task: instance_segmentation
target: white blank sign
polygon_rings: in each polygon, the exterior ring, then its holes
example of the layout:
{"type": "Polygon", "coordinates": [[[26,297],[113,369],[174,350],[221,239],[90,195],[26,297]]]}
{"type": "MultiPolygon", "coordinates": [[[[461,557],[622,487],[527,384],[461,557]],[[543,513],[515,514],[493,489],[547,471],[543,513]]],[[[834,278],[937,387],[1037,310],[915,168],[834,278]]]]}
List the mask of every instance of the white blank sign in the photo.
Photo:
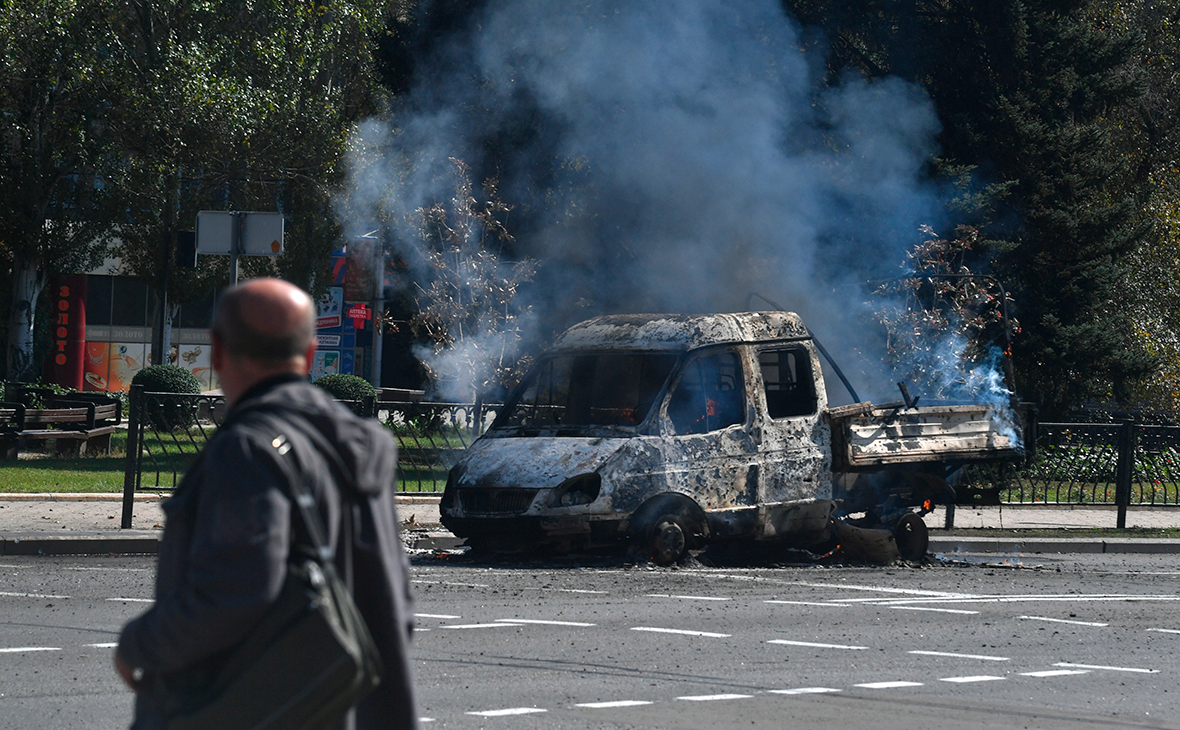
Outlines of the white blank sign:
{"type": "MultiPolygon", "coordinates": [[[[258,256],[277,256],[283,253],[284,220],[282,214],[267,212],[240,212],[242,218],[241,247],[238,254],[258,256]]],[[[197,253],[202,254],[219,254],[226,255],[230,253],[234,232],[234,211],[200,211],[197,216],[196,237],[197,253]]]]}

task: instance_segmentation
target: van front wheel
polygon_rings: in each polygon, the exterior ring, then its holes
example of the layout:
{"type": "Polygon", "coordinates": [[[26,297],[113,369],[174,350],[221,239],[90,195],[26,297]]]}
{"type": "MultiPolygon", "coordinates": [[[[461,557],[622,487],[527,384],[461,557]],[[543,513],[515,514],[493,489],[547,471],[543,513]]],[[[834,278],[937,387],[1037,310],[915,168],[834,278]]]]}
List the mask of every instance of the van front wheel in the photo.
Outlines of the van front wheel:
{"type": "Polygon", "coordinates": [[[679,561],[687,554],[689,543],[689,529],[682,517],[676,514],[668,513],[659,516],[654,522],[648,537],[648,546],[651,552],[653,562],[659,565],[669,565],[679,561]]]}

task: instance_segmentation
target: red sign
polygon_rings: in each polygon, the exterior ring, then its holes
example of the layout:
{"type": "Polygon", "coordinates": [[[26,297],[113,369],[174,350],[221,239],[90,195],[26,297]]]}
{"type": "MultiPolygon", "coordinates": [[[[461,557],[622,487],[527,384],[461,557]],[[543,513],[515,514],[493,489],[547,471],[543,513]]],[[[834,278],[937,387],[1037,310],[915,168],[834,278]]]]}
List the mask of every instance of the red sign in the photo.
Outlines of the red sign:
{"type": "Polygon", "coordinates": [[[353,320],[353,328],[359,330],[364,328],[364,322],[372,318],[372,310],[367,309],[363,304],[356,306],[352,306],[347,309],[346,316],[353,320]]]}
{"type": "Polygon", "coordinates": [[[83,388],[83,368],[85,337],[85,308],[87,281],[85,276],[76,275],[58,278],[52,284],[52,349],[46,367],[47,381],[78,390],[83,388]]]}

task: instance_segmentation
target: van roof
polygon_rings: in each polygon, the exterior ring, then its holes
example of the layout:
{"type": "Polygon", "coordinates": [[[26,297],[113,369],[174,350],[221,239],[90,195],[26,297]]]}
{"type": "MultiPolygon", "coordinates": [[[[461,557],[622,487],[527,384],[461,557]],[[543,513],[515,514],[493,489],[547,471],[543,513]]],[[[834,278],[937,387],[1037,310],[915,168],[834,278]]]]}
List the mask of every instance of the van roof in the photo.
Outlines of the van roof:
{"type": "Polygon", "coordinates": [[[797,313],[781,311],[761,311],[757,312],[725,313],[698,315],[644,314],[602,316],[578,323],[561,335],[554,344],[554,350],[654,350],[685,351],[708,345],[811,338],[797,313]]]}

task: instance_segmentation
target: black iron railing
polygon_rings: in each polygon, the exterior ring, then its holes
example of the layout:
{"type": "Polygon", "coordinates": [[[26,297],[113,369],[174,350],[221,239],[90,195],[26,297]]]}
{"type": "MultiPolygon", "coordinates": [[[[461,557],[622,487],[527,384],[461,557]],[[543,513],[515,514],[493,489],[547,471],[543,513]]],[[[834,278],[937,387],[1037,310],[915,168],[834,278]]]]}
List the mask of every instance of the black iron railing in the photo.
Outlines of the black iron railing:
{"type": "MultiPolygon", "coordinates": [[[[127,452],[124,471],[123,528],[130,528],[135,492],[164,492],[174,490],[205,444],[221,424],[226,409],[223,396],[146,392],[140,384],[131,388],[128,416],[127,452]]],[[[475,403],[384,402],[370,397],[359,401],[340,401],[360,416],[378,418],[392,431],[399,448],[397,475],[399,491],[413,493],[441,493],[445,486],[448,471],[494,416],[499,405],[475,403]]]]}

